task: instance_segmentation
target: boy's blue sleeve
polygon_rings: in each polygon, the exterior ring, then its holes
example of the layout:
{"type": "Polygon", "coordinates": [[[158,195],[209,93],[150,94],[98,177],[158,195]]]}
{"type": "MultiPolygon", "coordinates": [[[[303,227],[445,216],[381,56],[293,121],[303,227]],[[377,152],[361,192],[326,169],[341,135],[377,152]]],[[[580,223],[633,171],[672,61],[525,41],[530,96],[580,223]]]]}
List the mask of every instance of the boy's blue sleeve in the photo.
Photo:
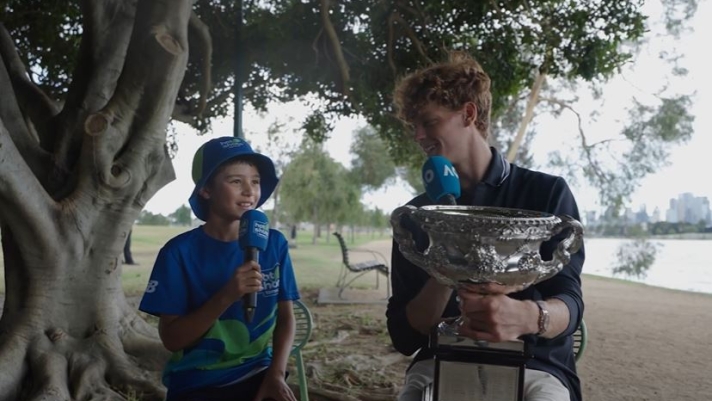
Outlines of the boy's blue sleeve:
{"type": "Polygon", "coordinates": [[[139,306],[139,310],[157,316],[164,314],[169,315],[183,315],[187,313],[187,284],[184,272],[178,257],[169,246],[164,246],[159,252],[145,291],[139,306]]]}

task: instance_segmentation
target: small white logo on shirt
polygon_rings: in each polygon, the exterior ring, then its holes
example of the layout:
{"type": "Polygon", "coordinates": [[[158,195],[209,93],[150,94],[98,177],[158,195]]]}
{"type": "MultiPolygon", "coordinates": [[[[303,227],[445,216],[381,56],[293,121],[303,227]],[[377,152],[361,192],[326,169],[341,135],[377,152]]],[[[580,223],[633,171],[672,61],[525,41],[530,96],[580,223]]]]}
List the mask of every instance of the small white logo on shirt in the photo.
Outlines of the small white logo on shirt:
{"type": "Polygon", "coordinates": [[[159,282],[156,280],[150,280],[147,285],[147,287],[145,291],[147,293],[151,293],[155,292],[157,285],[158,287],[159,282]]]}

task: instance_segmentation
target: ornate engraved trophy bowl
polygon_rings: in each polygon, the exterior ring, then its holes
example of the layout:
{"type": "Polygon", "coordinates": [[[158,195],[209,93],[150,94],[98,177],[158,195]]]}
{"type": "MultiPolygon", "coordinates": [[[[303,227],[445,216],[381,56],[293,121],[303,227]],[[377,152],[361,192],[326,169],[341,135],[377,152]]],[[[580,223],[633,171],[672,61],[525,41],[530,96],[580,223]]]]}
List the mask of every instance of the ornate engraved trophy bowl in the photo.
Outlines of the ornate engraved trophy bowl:
{"type": "Polygon", "coordinates": [[[554,276],[570,261],[571,254],[578,251],[583,241],[583,227],[578,221],[567,215],[557,216],[541,212],[517,209],[471,206],[448,206],[434,205],[417,208],[409,205],[396,208],[390,218],[395,240],[405,258],[423,269],[442,284],[455,287],[463,283],[496,283],[508,286],[518,286],[522,289],[554,276]],[[539,251],[542,243],[568,230],[568,235],[558,243],[550,260],[543,260],[539,251]]]}

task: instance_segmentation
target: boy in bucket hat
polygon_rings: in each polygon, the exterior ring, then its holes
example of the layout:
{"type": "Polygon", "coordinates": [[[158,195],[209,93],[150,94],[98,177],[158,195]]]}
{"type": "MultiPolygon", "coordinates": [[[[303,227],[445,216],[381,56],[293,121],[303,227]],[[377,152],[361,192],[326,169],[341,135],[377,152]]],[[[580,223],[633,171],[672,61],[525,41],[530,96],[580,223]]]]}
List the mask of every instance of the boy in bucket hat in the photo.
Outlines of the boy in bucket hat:
{"type": "Polygon", "coordinates": [[[292,346],[294,331],[292,301],[300,299],[285,237],[278,231],[270,229],[267,249],[259,254],[259,262],[244,262],[245,256],[238,243],[240,218],[244,212],[261,206],[273,192],[278,182],[272,159],[255,152],[248,143],[239,138],[222,137],[208,141],[197,150],[193,162],[193,179],[196,185],[189,199],[194,214],[206,224],[170,239],[159,253],[139,309],[159,317],[159,334],[164,346],[174,353],[164,369],[163,380],[168,390],[166,401],[268,400],[297,401],[285,381],[287,360],[292,346]],[[243,295],[258,291],[258,305],[251,323],[246,322],[242,302],[243,295]]]}

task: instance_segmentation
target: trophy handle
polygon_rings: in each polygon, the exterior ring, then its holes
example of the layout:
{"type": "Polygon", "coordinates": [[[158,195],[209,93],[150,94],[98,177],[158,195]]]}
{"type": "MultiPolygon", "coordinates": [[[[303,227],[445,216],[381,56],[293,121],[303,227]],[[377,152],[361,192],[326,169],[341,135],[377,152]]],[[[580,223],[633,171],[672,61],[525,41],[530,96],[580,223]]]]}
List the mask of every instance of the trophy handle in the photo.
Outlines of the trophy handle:
{"type": "Polygon", "coordinates": [[[571,229],[569,235],[559,243],[550,261],[545,262],[545,265],[555,266],[559,263],[565,264],[569,263],[572,253],[576,253],[580,249],[583,242],[583,226],[579,221],[568,215],[558,216],[562,221],[552,228],[552,237],[567,229],[571,229]]]}
{"type": "Polygon", "coordinates": [[[396,208],[391,215],[390,222],[393,229],[393,236],[395,240],[399,245],[401,252],[416,250],[421,254],[427,246],[423,249],[422,245],[416,247],[416,242],[422,242],[417,240],[423,232],[422,230],[412,216],[418,209],[410,204],[396,208]]]}

